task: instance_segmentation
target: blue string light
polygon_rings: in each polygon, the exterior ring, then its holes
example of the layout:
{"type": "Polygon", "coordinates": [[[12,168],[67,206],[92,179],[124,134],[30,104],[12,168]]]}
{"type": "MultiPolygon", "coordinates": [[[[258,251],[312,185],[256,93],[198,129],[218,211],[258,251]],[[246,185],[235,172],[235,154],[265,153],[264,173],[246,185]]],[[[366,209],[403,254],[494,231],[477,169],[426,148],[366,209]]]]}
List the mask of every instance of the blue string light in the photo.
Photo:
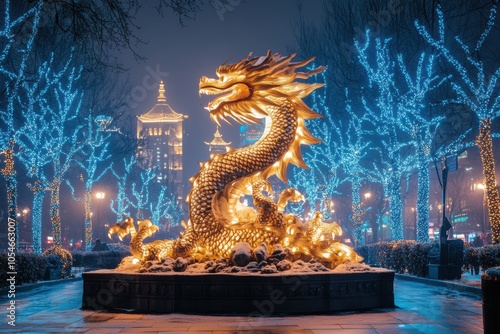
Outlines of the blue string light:
{"type": "Polygon", "coordinates": [[[133,167],[136,163],[136,160],[134,156],[130,156],[128,160],[125,157],[123,160],[123,164],[124,170],[123,174],[119,173],[116,168],[110,167],[113,174],[117,179],[117,184],[118,188],[117,193],[116,200],[111,200],[110,207],[112,212],[116,214],[116,221],[122,221],[126,216],[130,216],[130,211],[129,209],[131,204],[126,192],[127,184],[133,167]]]}

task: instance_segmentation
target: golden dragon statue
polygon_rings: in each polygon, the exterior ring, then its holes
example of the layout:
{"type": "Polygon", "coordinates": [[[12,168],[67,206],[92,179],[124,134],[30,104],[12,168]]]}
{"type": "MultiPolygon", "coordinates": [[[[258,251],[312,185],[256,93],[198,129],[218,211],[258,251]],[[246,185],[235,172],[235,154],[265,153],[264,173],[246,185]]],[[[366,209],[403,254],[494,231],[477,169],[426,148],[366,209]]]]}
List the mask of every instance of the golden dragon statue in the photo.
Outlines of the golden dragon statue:
{"type": "Polygon", "coordinates": [[[263,243],[271,247],[277,244],[287,247],[295,254],[302,254],[328,264],[331,269],[344,262],[358,262],[362,260],[353,249],[333,239],[343,232],[337,223],[326,223],[322,221],[323,215],[317,211],[310,222],[302,222],[296,215],[283,213],[287,202],[303,200],[303,196],[293,188],[285,189],[276,204],[265,192],[271,195],[272,191],[268,178],[274,174],[286,183],[286,172],[289,162],[307,169],[300,152],[300,144],[315,144],[321,142],[306,129],[305,121],[320,117],[301,100],[322,85],[299,82],[323,71],[324,66],[303,73],[296,70],[311,62],[313,58],[299,62],[292,62],[295,54],[285,57],[269,52],[263,57],[249,56],[237,63],[220,66],[216,72],[218,79],[202,77],[199,84],[199,94],[218,95],[207,107],[211,119],[220,126],[220,120],[232,119],[240,123],[255,123],[265,119],[265,129],[261,138],[253,145],[239,149],[230,149],[225,153],[212,155],[209,161],[201,164],[199,172],[191,178],[192,188],[186,200],[189,207],[189,218],[187,223],[182,223],[185,229],[177,240],[157,240],[146,244],[142,241],[158,229],[147,220],[138,222],[138,231],[130,217],[110,228],[109,234],[118,234],[120,239],[128,234],[132,235],[130,244],[132,255],[141,260],[171,258],[199,254],[210,254],[214,257],[229,257],[233,246],[240,242],[247,242],[253,249],[263,243]],[[245,194],[253,195],[255,210],[244,216],[239,197],[245,194]]]}

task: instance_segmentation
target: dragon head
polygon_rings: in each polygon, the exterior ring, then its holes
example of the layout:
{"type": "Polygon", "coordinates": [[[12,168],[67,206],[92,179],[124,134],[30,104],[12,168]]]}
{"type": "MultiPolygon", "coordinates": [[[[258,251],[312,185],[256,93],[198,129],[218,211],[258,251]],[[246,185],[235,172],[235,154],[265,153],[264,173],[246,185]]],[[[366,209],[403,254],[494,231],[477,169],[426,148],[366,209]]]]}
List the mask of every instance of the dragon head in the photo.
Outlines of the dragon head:
{"type": "Polygon", "coordinates": [[[296,54],[284,57],[279,54],[273,54],[269,51],[265,57],[251,57],[251,54],[237,63],[220,66],[216,71],[217,79],[208,78],[204,76],[200,78],[199,89],[199,94],[220,95],[209,103],[207,108],[210,113],[211,119],[219,125],[221,119],[228,122],[228,118],[232,118],[240,123],[255,123],[268,116],[265,106],[276,105],[279,98],[287,98],[296,104],[296,108],[304,119],[317,118],[318,114],[309,109],[301,100],[323,84],[308,84],[294,81],[298,79],[305,79],[324,70],[323,66],[307,72],[296,72],[295,70],[310,63],[314,57],[301,62],[291,62],[296,54]]]}

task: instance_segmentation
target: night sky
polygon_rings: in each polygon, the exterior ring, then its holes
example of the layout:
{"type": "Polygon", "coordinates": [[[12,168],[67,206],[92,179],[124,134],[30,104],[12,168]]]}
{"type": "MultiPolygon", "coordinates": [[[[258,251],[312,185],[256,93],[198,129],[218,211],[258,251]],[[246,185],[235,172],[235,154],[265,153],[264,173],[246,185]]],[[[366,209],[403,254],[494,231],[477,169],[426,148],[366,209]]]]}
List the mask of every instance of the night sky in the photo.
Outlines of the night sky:
{"type": "MultiPolygon", "coordinates": [[[[148,43],[137,47],[138,54],[147,58],[146,62],[137,63],[130,54],[124,54],[121,59],[130,70],[128,77],[134,93],[134,86],[143,86],[143,79],[150,80],[150,72],[158,68],[165,83],[167,102],[175,111],[190,116],[185,122],[184,162],[185,178],[192,176],[198,169],[198,161],[205,161],[209,159],[208,148],[203,142],[212,140],[216,127],[210,120],[207,112],[204,108],[211,98],[206,96],[198,97],[198,84],[201,76],[215,77],[215,69],[226,61],[232,63],[241,60],[251,52],[256,56],[264,55],[269,50],[284,54],[289,54],[297,49],[293,26],[300,18],[297,2],[288,0],[253,0],[244,2],[233,1],[235,4],[233,12],[218,12],[208,5],[196,16],[195,20],[185,20],[185,27],[180,26],[177,16],[167,9],[163,18],[150,6],[144,6],[138,14],[136,22],[141,28],[137,33],[138,37],[148,43]]],[[[136,94],[137,106],[132,109],[134,116],[148,111],[156,103],[157,93],[156,88],[148,91],[146,99],[136,94]]],[[[309,21],[321,21],[321,1],[302,1],[302,15],[309,21]]],[[[231,146],[239,145],[238,126],[225,124],[221,130],[224,140],[233,142],[231,146]]],[[[145,90],[136,87],[135,93],[145,90]]]]}

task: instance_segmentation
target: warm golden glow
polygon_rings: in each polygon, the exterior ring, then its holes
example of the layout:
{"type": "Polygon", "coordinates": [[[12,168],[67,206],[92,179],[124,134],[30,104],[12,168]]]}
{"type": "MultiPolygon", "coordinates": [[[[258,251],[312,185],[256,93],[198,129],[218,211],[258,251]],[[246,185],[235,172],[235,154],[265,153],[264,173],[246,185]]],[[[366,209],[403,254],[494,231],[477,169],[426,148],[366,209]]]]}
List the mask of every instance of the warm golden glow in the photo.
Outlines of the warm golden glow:
{"type": "Polygon", "coordinates": [[[478,183],[480,184],[474,184],[475,189],[482,190],[486,189],[485,188],[484,184],[482,183],[478,183]]]}
{"type": "Polygon", "coordinates": [[[255,248],[263,243],[271,247],[278,244],[289,248],[293,256],[309,256],[332,268],[344,262],[358,262],[362,260],[351,248],[335,239],[343,233],[338,223],[324,223],[322,213],[316,212],[310,221],[304,222],[296,215],[283,212],[289,201],[303,201],[304,197],[295,188],[284,189],[275,203],[271,184],[266,180],[274,174],[286,183],[286,167],[291,163],[303,168],[307,167],[302,158],[300,146],[320,143],[306,128],[306,121],[321,117],[301,100],[323,84],[310,84],[296,80],[305,80],[323,71],[324,67],[304,72],[296,71],[311,62],[313,58],[293,63],[294,54],[286,57],[269,52],[263,57],[248,57],[237,63],[220,66],[216,71],[217,79],[202,77],[199,86],[199,94],[218,95],[207,106],[211,118],[219,127],[222,120],[227,122],[232,119],[239,123],[249,124],[266,120],[263,136],[253,145],[240,149],[230,149],[224,153],[211,155],[210,161],[200,164],[200,171],[191,180],[192,188],[188,196],[189,210],[189,219],[180,237],[175,240],[155,241],[145,245],[143,241],[158,229],[147,220],[139,221],[137,231],[131,217],[109,228],[109,235],[117,234],[120,239],[131,234],[130,248],[133,256],[141,260],[183,256],[201,257],[207,254],[214,258],[229,257],[232,249],[239,242],[245,242],[255,248]],[[240,202],[241,195],[252,195],[254,208],[244,207],[240,202]]]}
{"type": "MultiPolygon", "coordinates": [[[[495,163],[493,151],[493,146],[491,136],[491,119],[485,119],[481,120],[480,131],[476,140],[477,145],[478,145],[483,167],[484,182],[483,187],[485,193],[490,221],[492,234],[492,241],[494,245],[500,243],[500,195],[497,186],[495,170],[495,163]]],[[[481,189],[478,184],[478,189],[481,189]]]]}

